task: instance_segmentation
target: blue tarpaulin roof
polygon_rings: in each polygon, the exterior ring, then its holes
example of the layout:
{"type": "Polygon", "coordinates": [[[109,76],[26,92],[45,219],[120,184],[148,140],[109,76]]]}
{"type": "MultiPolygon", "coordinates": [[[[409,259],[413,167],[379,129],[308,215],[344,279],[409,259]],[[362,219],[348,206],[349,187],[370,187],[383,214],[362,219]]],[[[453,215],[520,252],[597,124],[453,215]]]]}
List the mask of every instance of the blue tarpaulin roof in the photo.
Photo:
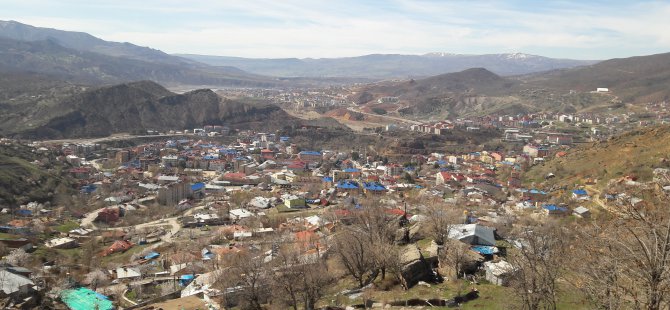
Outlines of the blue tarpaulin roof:
{"type": "Polygon", "coordinates": [[[561,207],[551,204],[547,205],[544,205],[543,208],[549,211],[563,211],[563,212],[567,211],[567,208],[563,207],[561,207]]]}
{"type": "Polygon", "coordinates": [[[114,309],[113,303],[109,299],[107,296],[95,292],[87,288],[81,287],[75,289],[65,290],[60,293],[61,300],[67,305],[69,309],[76,310],[98,309],[103,310],[114,309]]]}
{"type": "Polygon", "coordinates": [[[479,253],[483,255],[491,255],[495,254],[499,252],[497,247],[491,246],[484,246],[476,245],[471,247],[472,250],[479,253]]]}
{"type": "Polygon", "coordinates": [[[338,182],[337,187],[343,189],[357,189],[359,188],[359,184],[357,182],[348,180],[344,180],[346,181],[342,181],[338,182]]]}
{"type": "Polygon", "coordinates": [[[531,194],[537,194],[546,195],[546,192],[535,189],[532,189],[528,192],[531,194]]]}
{"type": "Polygon", "coordinates": [[[88,185],[82,186],[81,191],[83,193],[91,193],[95,191],[97,189],[95,185],[94,184],[90,184],[88,185]]]}
{"type": "Polygon", "coordinates": [[[333,182],[333,178],[331,177],[323,177],[323,182],[333,182]]]}
{"type": "Polygon", "coordinates": [[[385,186],[376,182],[366,182],[364,183],[364,187],[366,190],[375,191],[382,191],[386,190],[385,186]]]}
{"type": "Polygon", "coordinates": [[[583,196],[587,195],[587,191],[583,189],[575,189],[577,190],[573,190],[573,194],[583,196]]]}
{"type": "Polygon", "coordinates": [[[360,171],[360,170],[356,168],[348,168],[344,169],[344,172],[349,173],[361,172],[360,171]]]}
{"type": "Polygon", "coordinates": [[[219,153],[226,154],[237,154],[237,151],[236,150],[228,149],[221,149],[220,148],[219,153]]]}
{"type": "Polygon", "coordinates": [[[30,210],[25,209],[21,209],[16,212],[20,215],[27,216],[32,215],[32,211],[30,210]]]}
{"type": "Polygon", "coordinates": [[[302,151],[298,154],[301,155],[315,155],[320,156],[321,154],[321,152],[315,151],[302,151]]]}
{"type": "Polygon", "coordinates": [[[144,256],[144,259],[152,259],[156,258],[160,256],[160,254],[156,252],[152,252],[144,256]]]}
{"type": "Polygon", "coordinates": [[[200,182],[201,183],[196,183],[191,186],[191,190],[194,191],[200,190],[204,188],[205,188],[205,184],[200,182]]]}
{"type": "Polygon", "coordinates": [[[191,274],[186,274],[188,275],[182,275],[179,280],[179,282],[181,286],[185,286],[195,278],[195,276],[191,274]]]}

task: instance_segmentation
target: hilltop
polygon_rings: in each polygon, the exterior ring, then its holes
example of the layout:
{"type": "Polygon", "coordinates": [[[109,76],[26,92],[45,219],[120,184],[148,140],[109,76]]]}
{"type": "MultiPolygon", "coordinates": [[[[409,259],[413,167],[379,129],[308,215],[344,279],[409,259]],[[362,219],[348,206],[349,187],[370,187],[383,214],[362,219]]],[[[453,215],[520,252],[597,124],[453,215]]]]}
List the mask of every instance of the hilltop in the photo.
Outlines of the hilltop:
{"type": "Polygon", "coordinates": [[[0,127],[3,133],[29,137],[47,138],[105,136],[119,132],[130,132],[149,129],[161,130],[193,128],[209,124],[261,129],[274,128],[297,123],[298,119],[291,117],[277,106],[266,104],[254,104],[231,100],[223,99],[208,89],[195,90],[184,94],[174,94],[155,82],[141,81],[97,88],[81,92],[49,105],[23,105],[21,112],[13,112],[23,115],[23,120],[9,116],[0,127]]]}
{"type": "Polygon", "coordinates": [[[622,108],[624,104],[668,101],[670,96],[670,53],[610,60],[588,66],[570,69],[565,69],[512,77],[503,77],[483,68],[475,68],[453,73],[439,75],[423,79],[381,82],[358,87],[351,99],[358,104],[375,105],[378,99],[389,96],[397,97],[397,104],[386,111],[395,111],[409,116],[428,117],[451,117],[494,114],[498,113],[513,114],[528,112],[549,112],[572,113],[602,111],[622,108]],[[596,88],[608,88],[609,92],[595,93],[596,88]]]}
{"type": "Polygon", "coordinates": [[[563,90],[592,91],[599,87],[608,88],[614,94],[618,96],[625,102],[640,102],[669,100],[670,94],[670,53],[607,60],[596,64],[579,68],[553,71],[541,74],[523,77],[524,82],[531,85],[563,90]]]}
{"type": "Polygon", "coordinates": [[[398,102],[397,111],[404,115],[436,116],[441,115],[450,116],[506,110],[515,111],[523,109],[506,104],[511,101],[506,97],[513,92],[518,84],[516,80],[499,76],[485,68],[472,68],[460,72],[444,74],[423,79],[394,82],[386,82],[367,85],[357,89],[353,100],[359,104],[375,104],[378,99],[387,96],[397,97],[398,102]]]}

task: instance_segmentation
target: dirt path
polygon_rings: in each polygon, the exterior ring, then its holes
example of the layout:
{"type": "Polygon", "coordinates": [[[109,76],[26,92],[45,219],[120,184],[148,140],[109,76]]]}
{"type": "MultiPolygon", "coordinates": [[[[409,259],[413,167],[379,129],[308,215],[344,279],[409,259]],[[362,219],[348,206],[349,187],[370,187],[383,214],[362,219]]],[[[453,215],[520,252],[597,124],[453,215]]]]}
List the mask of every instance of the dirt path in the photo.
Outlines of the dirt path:
{"type": "Polygon", "coordinates": [[[407,123],[412,124],[417,124],[415,125],[421,124],[421,122],[410,120],[403,118],[385,115],[374,114],[372,113],[364,112],[359,109],[355,109],[354,107],[348,107],[347,109],[350,111],[366,115],[371,116],[389,119],[392,120],[399,122],[407,123]]]}
{"type": "Polygon", "coordinates": [[[94,222],[97,217],[99,212],[105,208],[101,208],[96,210],[95,210],[85,215],[85,216],[81,221],[80,226],[86,228],[97,230],[98,228],[95,224],[94,222]]]}
{"type": "MultiPolygon", "coordinates": [[[[183,228],[179,222],[179,218],[183,216],[189,216],[196,212],[205,208],[205,206],[203,205],[186,210],[182,215],[172,217],[153,221],[131,226],[113,227],[100,229],[101,230],[112,230],[139,229],[166,226],[170,226],[170,231],[169,231],[161,237],[161,241],[156,243],[151,246],[152,249],[156,248],[167,242],[171,242],[174,236],[183,228]]],[[[88,213],[82,220],[80,226],[96,230],[99,229],[95,224],[94,222],[99,212],[104,209],[99,209],[88,213]]]]}
{"type": "Polygon", "coordinates": [[[617,210],[611,207],[604,202],[602,200],[600,196],[601,196],[601,191],[593,186],[591,185],[587,185],[584,187],[589,193],[594,193],[592,200],[594,202],[603,209],[611,213],[617,214],[621,213],[617,210]]]}

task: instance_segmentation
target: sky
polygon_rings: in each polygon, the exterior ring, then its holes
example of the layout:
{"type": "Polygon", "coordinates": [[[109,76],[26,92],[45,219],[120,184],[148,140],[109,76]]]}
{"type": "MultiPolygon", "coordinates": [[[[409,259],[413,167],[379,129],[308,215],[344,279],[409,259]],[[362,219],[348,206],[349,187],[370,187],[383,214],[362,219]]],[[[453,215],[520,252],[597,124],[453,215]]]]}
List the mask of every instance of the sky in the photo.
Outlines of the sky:
{"type": "Polygon", "coordinates": [[[0,20],[13,20],[35,26],[86,32],[106,40],[132,43],[159,49],[168,53],[182,53],[260,58],[323,58],[356,56],[370,54],[423,54],[433,52],[464,54],[487,54],[519,52],[556,58],[589,59],[598,60],[670,52],[670,1],[587,1],[521,0],[517,1],[435,0],[416,1],[404,0],[188,0],[1,0],[0,20]]]}

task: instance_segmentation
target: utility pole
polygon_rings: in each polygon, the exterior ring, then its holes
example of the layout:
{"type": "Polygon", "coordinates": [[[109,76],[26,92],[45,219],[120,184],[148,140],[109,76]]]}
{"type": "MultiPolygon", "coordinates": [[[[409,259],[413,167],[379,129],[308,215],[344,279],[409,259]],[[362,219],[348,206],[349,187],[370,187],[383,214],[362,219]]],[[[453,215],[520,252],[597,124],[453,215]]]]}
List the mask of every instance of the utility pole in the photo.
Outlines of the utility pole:
{"type": "Polygon", "coordinates": [[[403,198],[404,210],[404,212],[402,221],[404,230],[404,236],[403,238],[407,244],[408,244],[410,240],[409,233],[407,214],[407,203],[406,203],[403,198]]]}

